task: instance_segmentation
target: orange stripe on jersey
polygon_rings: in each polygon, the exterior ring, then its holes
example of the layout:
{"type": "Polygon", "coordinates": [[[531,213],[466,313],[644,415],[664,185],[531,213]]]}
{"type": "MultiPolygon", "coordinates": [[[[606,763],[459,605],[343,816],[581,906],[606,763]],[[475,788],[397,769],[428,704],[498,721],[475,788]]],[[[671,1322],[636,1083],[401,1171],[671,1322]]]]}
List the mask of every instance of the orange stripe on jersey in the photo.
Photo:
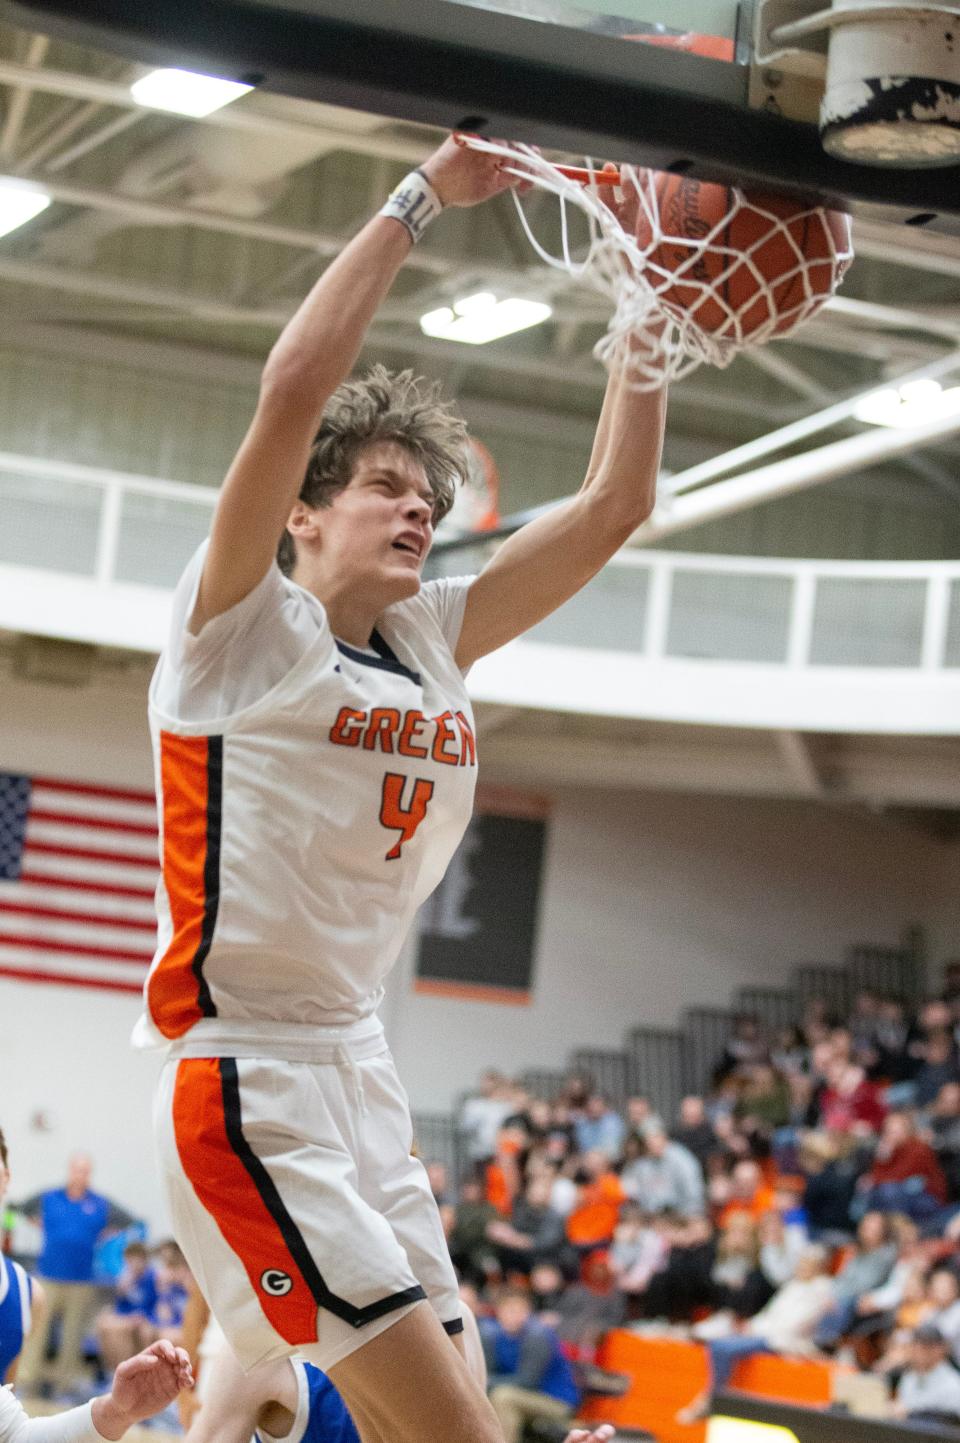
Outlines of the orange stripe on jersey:
{"type": "Polygon", "coordinates": [[[305,1248],[266,1171],[243,1137],[236,1063],[233,1059],[204,1058],[179,1061],[173,1098],[173,1124],[180,1162],[202,1205],[210,1213],[226,1241],[242,1263],[264,1313],[273,1328],[287,1343],[302,1345],[317,1341],[318,1302],[295,1254],[305,1248]]]}
{"type": "Polygon", "coordinates": [[[162,872],[173,924],[172,940],[147,982],[147,1005],[154,1024],[166,1038],[180,1037],[202,1018],[217,1015],[203,972],[203,965],[212,942],[219,898],[220,844],[222,801],[222,736],[182,736],[160,732],[160,758],[163,849],[162,872]]]}

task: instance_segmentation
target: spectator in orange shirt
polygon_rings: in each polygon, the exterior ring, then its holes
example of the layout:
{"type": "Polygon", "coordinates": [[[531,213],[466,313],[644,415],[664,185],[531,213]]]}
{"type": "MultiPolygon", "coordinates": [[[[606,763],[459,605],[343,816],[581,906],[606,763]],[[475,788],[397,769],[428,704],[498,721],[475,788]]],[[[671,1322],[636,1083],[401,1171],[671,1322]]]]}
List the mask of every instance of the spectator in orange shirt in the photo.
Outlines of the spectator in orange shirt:
{"type": "Polygon", "coordinates": [[[577,1200],[567,1219],[567,1237],[581,1254],[606,1246],[610,1243],[619,1219],[620,1206],[628,1199],[618,1176],[610,1170],[609,1161],[604,1153],[596,1150],[584,1154],[581,1167],[573,1177],[577,1188],[577,1200]]]}
{"type": "Polygon", "coordinates": [[[746,1213],[756,1221],[776,1207],[776,1191],[765,1181],[759,1164],[753,1160],[742,1160],[735,1165],[728,1179],[717,1180],[726,1185],[712,1188],[713,1201],[720,1206],[716,1224],[721,1229],[725,1228],[733,1215],[737,1213],[746,1213]]]}

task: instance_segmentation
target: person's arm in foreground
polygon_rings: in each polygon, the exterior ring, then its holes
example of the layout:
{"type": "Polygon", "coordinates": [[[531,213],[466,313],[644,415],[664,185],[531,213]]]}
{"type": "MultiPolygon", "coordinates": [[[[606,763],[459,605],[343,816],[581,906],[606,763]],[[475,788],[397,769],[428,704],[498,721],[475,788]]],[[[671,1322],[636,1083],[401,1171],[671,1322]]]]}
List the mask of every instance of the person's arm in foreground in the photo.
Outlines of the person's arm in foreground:
{"type": "Polygon", "coordinates": [[[188,1355],[165,1340],[161,1340],[120,1365],[116,1371],[110,1393],[99,1397],[86,1405],[52,1417],[30,1419],[11,1393],[0,1390],[0,1443],[100,1443],[104,1440],[120,1440],[131,1426],[158,1413],[174,1400],[181,1389],[191,1385],[188,1355]]]}
{"type": "MultiPolygon", "coordinates": [[[[413,245],[411,235],[400,220],[380,214],[373,217],[328,267],[274,344],[263,371],[257,408],[250,427],[229,470],[218,500],[191,630],[197,635],[207,621],[232,607],[256,587],[273,562],[279,540],[301,488],[312,443],[328,398],[351,373],[369,326],[413,245]]],[[[496,158],[459,146],[450,138],[420,168],[442,206],[473,206],[516,183],[498,169],[496,158]]]]}

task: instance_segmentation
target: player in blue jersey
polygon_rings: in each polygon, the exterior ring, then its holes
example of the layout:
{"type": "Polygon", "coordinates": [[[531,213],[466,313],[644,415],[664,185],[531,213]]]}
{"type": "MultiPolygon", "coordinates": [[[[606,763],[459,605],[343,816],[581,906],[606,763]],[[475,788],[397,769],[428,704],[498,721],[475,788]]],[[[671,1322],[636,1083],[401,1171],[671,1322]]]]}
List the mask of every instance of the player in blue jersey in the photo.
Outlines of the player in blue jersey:
{"type": "MultiPolygon", "coordinates": [[[[31,1321],[39,1312],[43,1304],[42,1290],[38,1284],[28,1277],[23,1268],[11,1259],[0,1255],[0,1383],[14,1381],[17,1360],[31,1328],[31,1321]]],[[[8,1152],[3,1134],[0,1130],[0,1209],[9,1187],[8,1152]]]]}
{"type": "MultiPolygon", "coordinates": [[[[226,1342],[203,1367],[201,1389],[203,1400],[187,1435],[187,1443],[249,1443],[254,1436],[258,1443],[360,1443],[360,1436],[344,1402],[331,1380],[316,1366],[289,1357],[262,1364],[245,1373],[226,1342]]],[[[469,1365],[477,1381],[484,1385],[487,1376],[474,1315],[464,1308],[464,1337],[469,1365]]],[[[605,1424],[595,1430],[573,1430],[564,1443],[608,1443],[614,1430],[605,1424]]]]}

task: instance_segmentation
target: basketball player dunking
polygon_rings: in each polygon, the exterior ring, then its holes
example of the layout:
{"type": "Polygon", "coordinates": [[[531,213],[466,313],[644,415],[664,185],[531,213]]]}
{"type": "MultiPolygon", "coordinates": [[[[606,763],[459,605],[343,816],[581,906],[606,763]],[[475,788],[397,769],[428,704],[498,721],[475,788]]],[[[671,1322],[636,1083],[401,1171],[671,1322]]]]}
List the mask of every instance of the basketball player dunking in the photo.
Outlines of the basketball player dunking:
{"type": "Polygon", "coordinates": [[[492,158],[447,142],[404,183],[326,271],[278,339],[264,367],[257,410],[221,491],[210,538],[190,563],[176,593],[170,637],[151,686],[150,707],[162,835],[159,937],[137,1041],[169,1048],[156,1104],[159,1149],[177,1237],[242,1366],[296,1352],[331,1375],[367,1443],[498,1443],[499,1424],[464,1360],[461,1306],[438,1215],[422,1166],[412,1158],[410,1114],[376,1015],[381,986],[418,906],[439,881],[471,815],[477,748],[464,675],[471,663],[529,628],[585,585],[651,511],[662,438],[665,399],[609,383],[585,483],[576,497],[516,533],[476,579],[420,582],[434,524],[449,508],[466,438],[463,424],[428,387],[378,368],[364,381],[345,383],[372,319],[415,240],[443,207],[476,205],[511,185],[492,158]]]}

